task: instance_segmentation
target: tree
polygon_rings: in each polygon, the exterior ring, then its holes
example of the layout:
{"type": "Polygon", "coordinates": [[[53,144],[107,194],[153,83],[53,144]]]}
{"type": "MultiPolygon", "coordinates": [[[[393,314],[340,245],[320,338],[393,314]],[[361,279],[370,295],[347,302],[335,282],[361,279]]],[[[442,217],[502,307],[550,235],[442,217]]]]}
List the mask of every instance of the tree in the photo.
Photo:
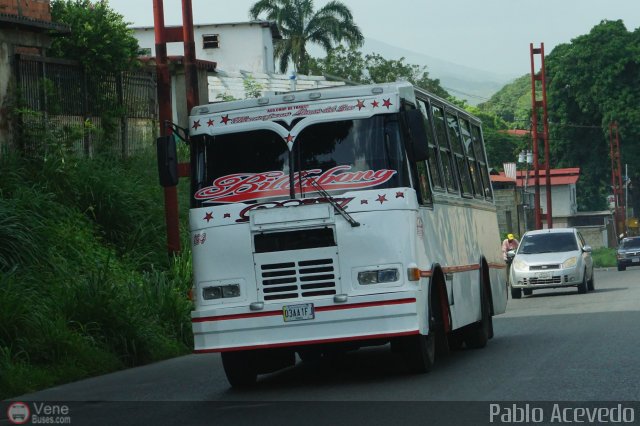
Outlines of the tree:
{"type": "Polygon", "coordinates": [[[329,52],[325,58],[311,58],[310,69],[314,74],[323,74],[341,78],[353,82],[362,84],[392,82],[402,79],[444,98],[450,98],[449,93],[440,86],[439,79],[431,79],[425,67],[405,63],[404,56],[397,60],[389,60],[376,53],[369,54],[365,56],[353,46],[347,49],[343,46],[339,46],[329,52]]]}
{"type": "Polygon", "coordinates": [[[349,45],[361,46],[364,38],[359,28],[355,23],[348,7],[339,1],[331,1],[314,13],[313,0],[260,0],[251,7],[249,14],[255,20],[261,15],[265,15],[266,19],[276,22],[284,39],[277,41],[274,48],[276,57],[279,61],[279,68],[282,73],[286,72],[289,62],[292,61],[295,71],[302,74],[308,74],[310,57],[307,51],[307,45],[312,42],[321,46],[329,53],[338,43],[345,42],[349,45]]]}
{"type": "MultiPolygon", "coordinates": [[[[558,166],[580,166],[582,172],[578,187],[578,204],[580,209],[598,210],[606,208],[605,197],[610,192],[609,125],[613,120],[618,123],[622,149],[622,163],[629,163],[632,181],[637,181],[640,176],[640,146],[637,142],[640,138],[640,41],[640,28],[632,32],[628,31],[621,20],[613,21],[604,20],[593,28],[590,33],[573,39],[571,43],[557,46],[546,59],[546,68],[548,79],[549,119],[551,123],[551,150],[558,166]]],[[[639,200],[635,200],[634,204],[638,212],[639,200]]]]}
{"type": "Polygon", "coordinates": [[[71,34],[65,36],[54,38],[49,52],[50,56],[80,61],[89,72],[115,72],[130,69],[135,63],[139,50],[138,42],[133,35],[133,30],[127,27],[128,23],[124,21],[124,17],[111,9],[106,0],[94,2],[90,0],[54,0],[51,5],[52,20],[69,25],[71,29],[71,34]]]}
{"type": "Polygon", "coordinates": [[[379,83],[396,81],[403,78],[415,85],[444,98],[450,97],[449,93],[444,89],[440,85],[439,79],[433,79],[429,78],[426,68],[413,64],[406,64],[404,56],[397,60],[390,60],[383,58],[380,54],[373,53],[365,56],[366,66],[370,79],[374,82],[379,83]]]}

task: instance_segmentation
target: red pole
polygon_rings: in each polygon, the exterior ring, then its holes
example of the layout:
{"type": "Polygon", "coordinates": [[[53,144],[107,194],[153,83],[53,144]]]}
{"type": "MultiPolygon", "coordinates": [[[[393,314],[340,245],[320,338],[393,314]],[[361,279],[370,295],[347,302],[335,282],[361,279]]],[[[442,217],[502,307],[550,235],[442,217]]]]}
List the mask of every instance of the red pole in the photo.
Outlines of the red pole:
{"type": "Polygon", "coordinates": [[[543,117],[543,130],[544,148],[546,177],[546,204],[547,208],[546,214],[547,228],[553,228],[552,213],[552,203],[551,182],[551,178],[550,174],[551,170],[549,156],[550,158],[549,147],[549,134],[547,108],[546,86],[544,57],[544,43],[541,43],[540,51],[541,59],[541,81],[542,95],[543,117]]]}
{"type": "Polygon", "coordinates": [[[193,25],[192,0],[182,0],[182,6],[183,22],[184,58],[186,95],[187,99],[187,109],[189,113],[193,107],[199,105],[199,98],[198,83],[196,63],[196,56],[193,25]]]}
{"type": "Polygon", "coordinates": [[[531,78],[532,102],[532,132],[533,154],[534,180],[535,191],[534,198],[535,229],[542,229],[540,206],[540,195],[539,174],[538,131],[537,110],[535,77],[534,60],[534,55],[535,51],[533,47],[533,43],[530,43],[531,78]]]}
{"type": "MultiPolygon", "coordinates": [[[[165,31],[163,4],[163,0],[153,0],[156,63],[157,81],[157,90],[159,109],[160,135],[165,136],[171,134],[172,130],[164,124],[172,121],[171,94],[171,83],[168,65],[165,31]]],[[[165,213],[165,220],[167,231],[167,247],[169,255],[176,255],[180,250],[177,186],[164,188],[165,213]]]]}

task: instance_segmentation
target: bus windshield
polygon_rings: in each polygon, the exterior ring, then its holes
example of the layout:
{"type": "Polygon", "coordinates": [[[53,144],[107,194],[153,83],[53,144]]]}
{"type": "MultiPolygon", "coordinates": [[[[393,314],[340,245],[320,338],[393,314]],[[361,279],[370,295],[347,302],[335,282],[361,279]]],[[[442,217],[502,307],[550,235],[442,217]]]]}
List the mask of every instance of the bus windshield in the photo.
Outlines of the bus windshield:
{"type": "Polygon", "coordinates": [[[293,138],[293,150],[290,154],[285,140],[271,130],[261,130],[212,136],[196,137],[192,142],[195,153],[192,166],[194,178],[194,197],[196,205],[216,203],[251,202],[260,202],[265,199],[287,198],[292,195],[298,197],[315,192],[311,179],[333,195],[354,190],[409,186],[408,168],[396,115],[382,115],[364,119],[312,124],[302,129],[297,137],[293,138]]]}

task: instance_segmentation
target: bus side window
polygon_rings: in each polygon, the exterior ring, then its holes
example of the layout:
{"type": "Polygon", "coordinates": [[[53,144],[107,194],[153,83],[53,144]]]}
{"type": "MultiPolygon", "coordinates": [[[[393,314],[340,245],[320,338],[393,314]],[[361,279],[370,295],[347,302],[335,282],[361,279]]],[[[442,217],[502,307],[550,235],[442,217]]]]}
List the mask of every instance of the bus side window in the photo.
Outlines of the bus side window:
{"type": "Polygon", "coordinates": [[[432,114],[436,130],[437,142],[440,152],[440,158],[445,182],[449,192],[458,193],[457,180],[455,174],[455,170],[453,162],[453,157],[447,141],[446,128],[443,108],[432,104],[432,114]]]}
{"type": "Polygon", "coordinates": [[[482,134],[480,129],[477,125],[473,124],[471,125],[473,146],[481,173],[482,177],[482,182],[484,187],[485,197],[488,199],[493,199],[493,196],[489,178],[488,170],[488,166],[485,154],[484,146],[482,138],[482,134]]]}
{"type": "Polygon", "coordinates": [[[440,170],[439,154],[437,145],[433,133],[434,129],[429,114],[428,104],[424,100],[418,99],[417,101],[419,109],[422,113],[424,120],[427,133],[429,151],[428,166],[430,177],[434,188],[444,190],[445,187],[443,182],[441,168],[440,170]]]}
{"type": "Polygon", "coordinates": [[[469,170],[460,137],[460,130],[457,116],[454,113],[447,111],[446,116],[447,127],[449,139],[454,155],[460,179],[463,194],[467,196],[471,196],[473,192],[469,170]]]}
{"type": "Polygon", "coordinates": [[[479,197],[484,197],[484,193],[481,173],[481,169],[478,164],[473,146],[470,126],[467,119],[461,119],[460,124],[463,147],[467,157],[468,163],[474,189],[474,194],[479,197]]]}

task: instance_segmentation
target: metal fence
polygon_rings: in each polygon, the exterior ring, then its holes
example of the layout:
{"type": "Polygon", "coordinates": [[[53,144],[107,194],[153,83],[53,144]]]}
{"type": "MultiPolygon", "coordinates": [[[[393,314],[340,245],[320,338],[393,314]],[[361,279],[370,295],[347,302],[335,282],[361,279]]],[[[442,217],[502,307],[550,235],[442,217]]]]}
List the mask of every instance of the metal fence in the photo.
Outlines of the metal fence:
{"type": "Polygon", "coordinates": [[[45,141],[35,135],[45,131],[56,140],[76,152],[90,156],[97,151],[107,151],[120,154],[124,157],[151,145],[158,132],[156,78],[154,71],[146,69],[128,72],[92,74],[87,72],[77,62],[29,55],[16,55],[15,70],[18,100],[18,145],[27,152],[38,150],[45,141]]]}

